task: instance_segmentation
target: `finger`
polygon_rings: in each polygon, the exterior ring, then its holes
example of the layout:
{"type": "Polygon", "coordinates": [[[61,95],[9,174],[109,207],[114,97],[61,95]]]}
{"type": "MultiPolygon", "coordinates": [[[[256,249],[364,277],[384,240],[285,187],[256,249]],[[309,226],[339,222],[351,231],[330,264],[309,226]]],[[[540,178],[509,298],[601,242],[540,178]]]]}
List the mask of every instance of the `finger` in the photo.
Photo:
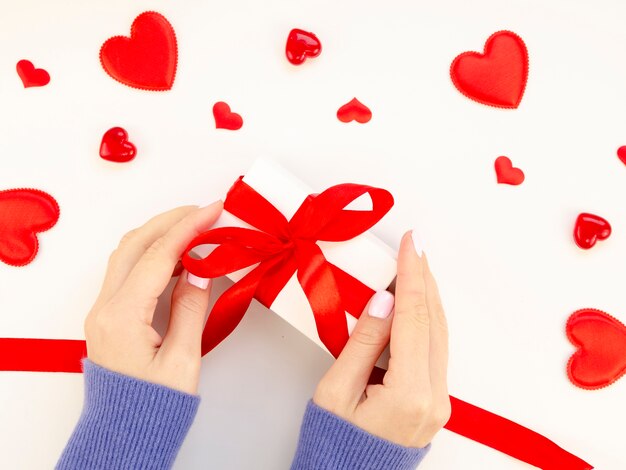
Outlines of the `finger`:
{"type": "Polygon", "coordinates": [[[426,288],[424,276],[424,264],[421,247],[415,235],[411,232],[407,232],[402,239],[398,255],[398,267],[395,293],[396,299],[394,316],[391,333],[390,346],[391,357],[390,368],[386,378],[397,378],[401,384],[412,388],[429,386],[429,350],[430,320],[426,300],[426,288]]]}
{"type": "Polygon", "coordinates": [[[394,295],[386,291],[378,291],[372,298],[356,325],[349,339],[341,353],[327,374],[324,381],[331,390],[340,390],[339,394],[344,406],[355,407],[359,402],[366,387],[373,368],[389,341],[391,326],[391,314],[394,304],[394,295]]]}
{"type": "Polygon", "coordinates": [[[448,332],[447,321],[436,282],[432,273],[429,267],[428,260],[424,256],[424,268],[427,306],[430,317],[429,358],[431,385],[434,395],[447,398],[448,394],[447,379],[448,355],[448,332]]]}
{"type": "MultiPolygon", "coordinates": [[[[146,306],[155,304],[157,300],[171,279],[171,274],[177,262],[190,241],[199,234],[210,227],[217,219],[222,209],[222,202],[218,201],[210,205],[190,213],[176,224],[166,233],[155,241],[145,252],[131,271],[119,292],[123,297],[133,299],[137,302],[144,302],[146,306]]],[[[144,320],[151,323],[154,309],[145,309],[147,316],[144,320]]]]}
{"type": "Polygon", "coordinates": [[[179,357],[201,359],[201,340],[206,314],[208,308],[211,285],[210,280],[197,277],[184,270],[172,292],[171,310],[168,327],[159,354],[173,354],[179,357]]]}
{"type": "Polygon", "coordinates": [[[107,300],[118,291],[132,269],[145,252],[156,240],[162,236],[177,223],[190,213],[198,209],[198,206],[182,206],[156,216],[151,219],[142,226],[129,232],[123,237],[115,251],[111,254],[102,288],[97,301],[107,300]]]}

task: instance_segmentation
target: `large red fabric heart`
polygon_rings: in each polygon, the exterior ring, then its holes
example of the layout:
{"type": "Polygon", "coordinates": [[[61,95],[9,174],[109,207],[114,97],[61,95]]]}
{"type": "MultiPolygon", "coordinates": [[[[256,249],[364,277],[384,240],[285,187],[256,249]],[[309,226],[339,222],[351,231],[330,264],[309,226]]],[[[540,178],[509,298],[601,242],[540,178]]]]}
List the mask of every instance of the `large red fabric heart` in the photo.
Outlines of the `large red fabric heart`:
{"type": "Polygon", "coordinates": [[[618,158],[626,165],[626,146],[622,146],[618,148],[617,153],[618,158]]]}
{"type": "Polygon", "coordinates": [[[483,104],[504,108],[518,108],[525,89],[528,76],[528,53],[524,41],[515,33],[508,31],[499,31],[490,36],[486,41],[483,54],[473,51],[465,52],[456,57],[451,65],[450,72],[453,83],[460,92],[469,98],[483,104]]]}
{"type": "Polygon", "coordinates": [[[499,156],[495,162],[495,168],[498,184],[520,185],[525,180],[525,176],[522,170],[513,166],[511,160],[505,156],[499,156]]]}
{"type": "Polygon", "coordinates": [[[137,16],[132,25],[130,37],[116,36],[109,39],[102,45],[100,52],[100,60],[105,71],[114,79],[128,86],[146,90],[161,91],[171,89],[175,77],[177,65],[177,45],[175,33],[171,25],[165,17],[156,12],[148,11],[137,16]]]}
{"type": "Polygon", "coordinates": [[[32,87],[39,87],[47,85],[50,80],[50,75],[45,69],[37,68],[28,60],[20,60],[16,65],[16,70],[25,88],[32,87]]]}
{"type": "Polygon", "coordinates": [[[241,128],[243,124],[243,119],[239,114],[232,112],[230,106],[224,102],[216,102],[213,107],[213,113],[217,129],[237,130],[241,128]]]}
{"type": "Polygon", "coordinates": [[[352,100],[339,108],[337,112],[337,118],[341,121],[345,123],[356,121],[360,123],[366,123],[371,120],[372,116],[371,110],[357,99],[353,98],[352,100]]]}
{"type": "Polygon", "coordinates": [[[36,189],[11,189],[0,191],[0,260],[12,266],[24,266],[33,260],[38,250],[38,240],[36,234],[52,228],[56,223],[61,213],[57,202],[51,195],[36,189]]]}
{"type": "Polygon", "coordinates": [[[321,43],[317,37],[312,33],[304,31],[300,29],[293,29],[289,34],[286,45],[286,55],[289,62],[295,65],[300,65],[308,58],[313,58],[319,56],[321,52],[321,43]]]}
{"type": "Polygon", "coordinates": [[[136,149],[135,145],[128,141],[128,134],[122,127],[115,127],[108,130],[103,136],[100,148],[100,155],[103,159],[114,162],[127,162],[133,159],[136,155],[136,149]]]}
{"type": "Polygon", "coordinates": [[[598,240],[606,240],[611,234],[611,226],[608,221],[601,217],[593,214],[585,213],[581,213],[577,218],[574,231],[574,236],[576,244],[583,249],[589,249],[593,247],[598,240]]]}
{"type": "Polygon", "coordinates": [[[584,389],[598,389],[611,385],[626,373],[626,326],[610,315],[602,311],[594,309],[582,309],[573,313],[568,320],[566,326],[566,333],[571,343],[579,349],[571,356],[567,367],[568,375],[573,384],[584,389]]]}

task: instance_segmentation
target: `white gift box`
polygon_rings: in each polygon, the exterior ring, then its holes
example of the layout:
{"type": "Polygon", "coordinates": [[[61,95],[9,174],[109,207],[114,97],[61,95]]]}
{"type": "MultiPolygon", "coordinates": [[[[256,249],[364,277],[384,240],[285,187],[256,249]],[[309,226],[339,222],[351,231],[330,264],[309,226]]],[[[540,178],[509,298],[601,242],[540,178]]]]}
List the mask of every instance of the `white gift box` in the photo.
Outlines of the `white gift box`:
{"type": "MultiPolygon", "coordinates": [[[[326,259],[374,290],[385,290],[396,276],[396,254],[390,247],[370,233],[366,232],[346,242],[317,242],[326,259]]],[[[311,189],[275,162],[258,158],[244,177],[243,181],[264,197],[289,220],[309,194],[321,193],[325,188],[311,189]]],[[[328,351],[319,338],[312,310],[295,273],[273,302],[270,308],[322,348],[328,351]]],[[[239,227],[254,228],[225,210],[213,227],[239,227]]],[[[365,194],[345,208],[352,210],[371,210],[372,204],[369,194],[365,194]]],[[[230,279],[236,282],[257,265],[227,275],[230,279]]],[[[193,249],[197,254],[204,258],[215,246],[204,245],[193,249]]],[[[357,320],[346,311],[349,333],[353,328],[357,320]]]]}

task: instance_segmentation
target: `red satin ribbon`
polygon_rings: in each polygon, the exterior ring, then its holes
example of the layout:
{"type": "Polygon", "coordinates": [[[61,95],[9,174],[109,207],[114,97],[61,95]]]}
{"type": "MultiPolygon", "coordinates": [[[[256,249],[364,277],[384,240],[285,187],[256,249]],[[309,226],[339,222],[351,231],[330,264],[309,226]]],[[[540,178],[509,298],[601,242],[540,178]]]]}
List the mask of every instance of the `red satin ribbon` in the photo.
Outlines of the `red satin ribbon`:
{"type": "Polygon", "coordinates": [[[336,358],[349,338],[345,311],[358,318],[374,291],[358,280],[327,261],[316,241],[340,242],[352,239],[375,225],[393,206],[393,198],[388,191],[363,185],[343,184],[332,187],[318,195],[308,197],[289,221],[270,203],[240,178],[230,189],[224,204],[224,209],[259,230],[235,227],[228,227],[213,229],[199,235],[191,242],[182,258],[182,263],[189,272],[204,278],[215,278],[257,264],[252,270],[221,295],[209,315],[202,337],[202,354],[206,354],[230,334],[242,319],[254,297],[269,308],[291,277],[295,274],[310,304],[320,339],[336,358]],[[351,202],[368,193],[372,201],[372,211],[344,210],[351,202]],[[188,252],[199,245],[219,244],[205,259],[193,259],[188,252]]]}
{"type": "MultiPolygon", "coordinates": [[[[230,227],[214,229],[198,236],[190,245],[183,259],[186,269],[201,277],[217,277],[257,264],[253,269],[219,298],[210,315],[203,336],[203,355],[218,344],[239,324],[253,297],[269,308],[285,284],[295,273],[311,305],[321,340],[336,358],[348,339],[345,311],[358,318],[372,294],[372,290],[325,259],[315,241],[345,241],[369,229],[392,207],[393,199],[387,191],[360,185],[338,185],[316,196],[309,196],[289,222],[268,201],[239,179],[231,189],[225,202],[225,209],[260,230],[230,227]],[[353,200],[366,193],[372,198],[373,211],[351,211],[343,209],[353,200]],[[189,249],[202,244],[219,244],[204,261],[188,257],[189,249]]],[[[541,435],[512,421],[451,396],[452,416],[446,425],[447,429],[544,470],[589,470],[593,467],[541,435]]],[[[86,356],[85,341],[0,338],[0,370],[15,370],[61,372],[81,372],[81,359],[86,356]]],[[[385,371],[375,367],[371,380],[380,381],[385,371]]]]}

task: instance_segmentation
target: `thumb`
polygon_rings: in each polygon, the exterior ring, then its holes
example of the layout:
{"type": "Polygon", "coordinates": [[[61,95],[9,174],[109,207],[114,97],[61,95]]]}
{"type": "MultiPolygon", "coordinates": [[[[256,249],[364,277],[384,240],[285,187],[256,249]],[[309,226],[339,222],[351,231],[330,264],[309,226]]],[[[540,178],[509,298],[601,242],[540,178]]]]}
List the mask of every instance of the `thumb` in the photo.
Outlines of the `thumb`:
{"type": "Polygon", "coordinates": [[[199,360],[201,356],[201,338],[209,302],[211,287],[210,279],[199,278],[185,270],[181,274],[172,292],[171,311],[167,330],[161,348],[164,353],[169,354],[174,353],[199,360]]]}
{"type": "Polygon", "coordinates": [[[343,389],[341,393],[343,398],[355,404],[360,400],[366,387],[373,368],[389,341],[392,321],[391,314],[394,304],[394,295],[387,291],[379,291],[374,294],[357,323],[349,339],[341,353],[327,374],[323,382],[333,381],[343,389]]]}

